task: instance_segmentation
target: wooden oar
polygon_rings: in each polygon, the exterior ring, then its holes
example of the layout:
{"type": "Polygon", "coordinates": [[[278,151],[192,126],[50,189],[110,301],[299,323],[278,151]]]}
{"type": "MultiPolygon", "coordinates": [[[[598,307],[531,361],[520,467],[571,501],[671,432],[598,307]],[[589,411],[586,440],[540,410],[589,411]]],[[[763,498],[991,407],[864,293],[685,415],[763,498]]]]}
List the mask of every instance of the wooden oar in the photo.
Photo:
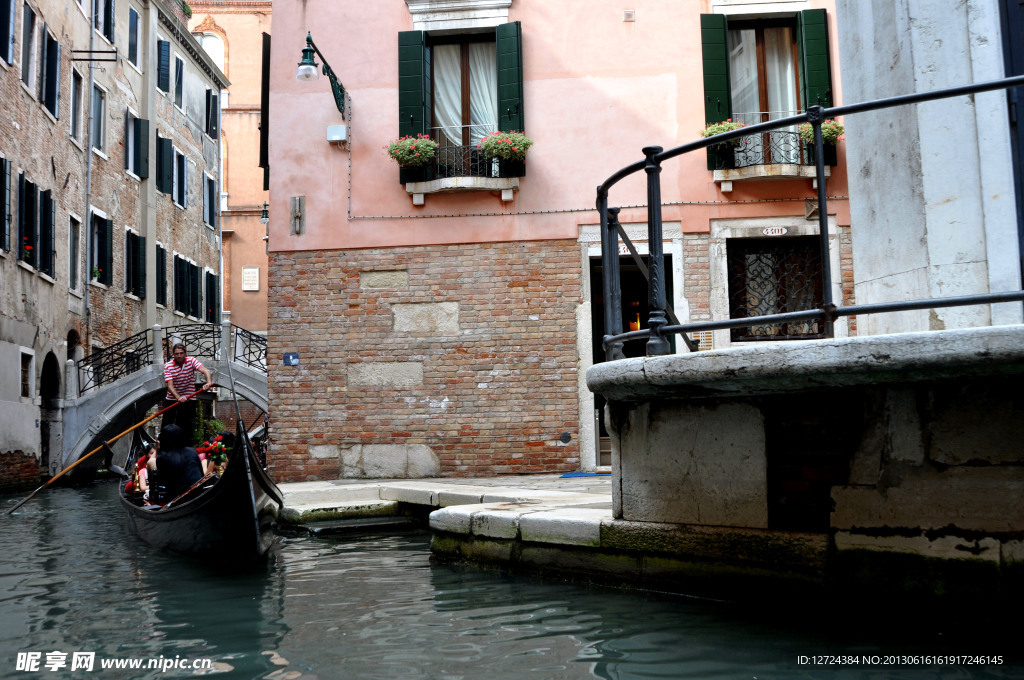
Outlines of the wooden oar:
{"type": "MultiPolygon", "coordinates": [[[[104,442],[101,445],[84,455],[39,487],[9,510],[6,514],[11,514],[56,480],[91,456],[109,446],[125,435],[156,418],[156,417],[177,406],[181,403],[176,401],[175,403],[168,406],[122,432],[111,439],[104,442]]],[[[185,398],[188,399],[207,389],[206,385],[185,398]]],[[[218,386],[215,383],[210,385],[212,387],[218,386]]]]}
{"type": "Polygon", "coordinates": [[[188,489],[180,494],[162,507],[170,507],[171,505],[189,494],[214,476],[213,471],[205,475],[188,489]]]}

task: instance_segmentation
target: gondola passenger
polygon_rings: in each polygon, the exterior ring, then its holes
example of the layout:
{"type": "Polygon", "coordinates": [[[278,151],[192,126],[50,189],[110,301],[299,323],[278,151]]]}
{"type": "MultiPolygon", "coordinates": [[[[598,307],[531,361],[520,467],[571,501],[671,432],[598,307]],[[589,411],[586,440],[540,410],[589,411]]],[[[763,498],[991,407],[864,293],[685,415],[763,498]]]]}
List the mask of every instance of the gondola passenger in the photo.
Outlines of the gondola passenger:
{"type": "Polygon", "coordinates": [[[158,500],[162,503],[167,503],[184,493],[203,477],[202,465],[195,449],[188,445],[183,430],[176,425],[171,424],[164,427],[161,432],[159,451],[150,466],[151,470],[155,469],[159,475],[160,482],[164,489],[163,497],[158,500]]]}

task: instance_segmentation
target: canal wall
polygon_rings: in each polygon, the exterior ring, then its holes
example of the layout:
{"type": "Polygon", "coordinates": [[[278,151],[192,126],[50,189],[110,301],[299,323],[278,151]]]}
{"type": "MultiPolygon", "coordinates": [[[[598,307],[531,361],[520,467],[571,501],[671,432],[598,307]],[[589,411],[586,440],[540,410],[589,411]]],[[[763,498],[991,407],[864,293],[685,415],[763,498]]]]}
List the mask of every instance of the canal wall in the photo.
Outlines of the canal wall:
{"type": "MultiPolygon", "coordinates": [[[[608,399],[607,423],[612,439],[612,517],[665,535],[700,533],[724,555],[736,550],[780,576],[792,571],[792,559],[775,559],[773,542],[785,542],[797,535],[820,536],[820,578],[847,593],[888,591],[906,595],[989,592],[1020,595],[1024,568],[1024,448],[1020,444],[1024,410],[1020,379],[1024,369],[1024,326],[1012,326],[735,347],[724,350],[610,362],[594,366],[587,373],[588,387],[608,399]]],[[[714,559],[712,548],[699,555],[679,541],[659,551],[676,559],[694,556],[713,574],[733,569],[735,559],[714,559]]]]}

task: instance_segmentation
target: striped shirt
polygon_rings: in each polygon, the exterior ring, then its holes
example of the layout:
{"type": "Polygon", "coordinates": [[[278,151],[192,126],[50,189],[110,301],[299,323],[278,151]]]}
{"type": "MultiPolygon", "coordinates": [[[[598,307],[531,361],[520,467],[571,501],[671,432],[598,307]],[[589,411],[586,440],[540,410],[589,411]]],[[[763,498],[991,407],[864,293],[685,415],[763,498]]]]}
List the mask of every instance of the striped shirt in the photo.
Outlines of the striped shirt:
{"type": "MultiPolygon", "coordinates": [[[[192,357],[187,357],[180,368],[173,359],[165,364],[164,377],[165,382],[173,382],[174,388],[180,396],[191,395],[195,390],[195,372],[204,367],[201,363],[192,357]]],[[[175,400],[174,396],[169,389],[165,399],[175,400]]],[[[196,399],[193,395],[191,399],[196,399]]]]}

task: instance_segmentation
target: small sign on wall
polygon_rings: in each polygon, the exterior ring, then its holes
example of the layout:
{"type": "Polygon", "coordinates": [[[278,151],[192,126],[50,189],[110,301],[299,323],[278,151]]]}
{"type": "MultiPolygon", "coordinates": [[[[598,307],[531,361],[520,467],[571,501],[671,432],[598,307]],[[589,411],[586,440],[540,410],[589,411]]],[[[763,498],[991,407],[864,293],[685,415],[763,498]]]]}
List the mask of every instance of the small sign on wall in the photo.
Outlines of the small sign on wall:
{"type": "Polygon", "coordinates": [[[763,234],[766,236],[780,236],[785,235],[789,230],[785,227],[778,226],[780,227],[767,227],[763,229],[763,234]]]}
{"type": "Polygon", "coordinates": [[[299,353],[283,353],[283,365],[288,366],[299,366],[299,353]]]}
{"type": "Polygon", "coordinates": [[[242,291],[257,291],[260,289],[259,284],[260,279],[259,272],[260,267],[242,267],[242,291]]]}

